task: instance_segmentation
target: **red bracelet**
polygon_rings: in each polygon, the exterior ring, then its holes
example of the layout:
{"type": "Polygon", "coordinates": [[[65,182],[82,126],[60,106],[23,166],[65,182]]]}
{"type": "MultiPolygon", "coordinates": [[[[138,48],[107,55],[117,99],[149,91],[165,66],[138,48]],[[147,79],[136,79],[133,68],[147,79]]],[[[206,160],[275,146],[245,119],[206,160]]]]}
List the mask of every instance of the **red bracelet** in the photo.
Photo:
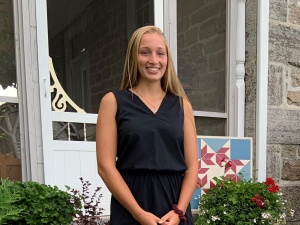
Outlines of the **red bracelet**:
{"type": "Polygon", "coordinates": [[[179,207],[175,204],[173,204],[172,209],[172,211],[173,209],[175,213],[178,214],[178,215],[180,219],[180,220],[185,221],[187,221],[187,219],[183,213],[183,211],[177,208],[179,207]]]}

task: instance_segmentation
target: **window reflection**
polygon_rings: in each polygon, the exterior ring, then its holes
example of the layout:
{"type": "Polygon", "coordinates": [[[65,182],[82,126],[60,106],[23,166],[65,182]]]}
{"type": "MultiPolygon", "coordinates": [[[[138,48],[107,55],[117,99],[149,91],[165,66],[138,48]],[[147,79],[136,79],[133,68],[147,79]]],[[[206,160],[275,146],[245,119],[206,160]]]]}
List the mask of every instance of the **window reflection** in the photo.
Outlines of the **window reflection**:
{"type": "Polygon", "coordinates": [[[21,152],[20,141],[19,120],[19,116],[17,100],[17,87],[15,63],[15,59],[13,17],[13,5],[11,0],[1,0],[0,5],[0,166],[0,178],[8,178],[11,180],[22,180],[21,165],[21,152]]]}
{"type": "MultiPolygon", "coordinates": [[[[81,108],[90,113],[97,113],[100,101],[103,95],[112,89],[119,88],[121,84],[123,68],[128,39],[133,31],[138,27],[154,23],[153,0],[148,0],[144,1],[136,0],[119,1],[115,0],[79,0],[75,1],[71,0],[47,0],[48,18],[49,52],[53,62],[54,68],[61,85],[72,100],[81,108]]],[[[72,112],[75,110],[68,106],[67,110],[72,112]]]]}
{"type": "Polygon", "coordinates": [[[13,8],[11,0],[2,0],[0,6],[0,86],[1,84],[0,91],[0,96],[16,96],[16,80],[15,57],[14,40],[13,17],[13,8]]]}
{"type": "Polygon", "coordinates": [[[195,117],[196,128],[197,132],[198,135],[213,136],[225,136],[226,134],[226,119],[218,118],[199,117],[195,117]]]}
{"type": "Polygon", "coordinates": [[[210,1],[177,0],[177,29],[178,59],[178,73],[195,111],[225,112],[225,62],[226,40],[226,0],[210,1]]]}

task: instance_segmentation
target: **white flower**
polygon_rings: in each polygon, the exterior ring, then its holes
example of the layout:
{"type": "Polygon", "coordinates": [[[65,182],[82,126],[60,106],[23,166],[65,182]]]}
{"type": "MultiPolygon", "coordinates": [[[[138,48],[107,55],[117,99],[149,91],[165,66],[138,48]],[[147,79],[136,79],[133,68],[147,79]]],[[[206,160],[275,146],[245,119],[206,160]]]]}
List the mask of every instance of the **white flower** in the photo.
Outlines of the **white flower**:
{"type": "Polygon", "coordinates": [[[296,210],[290,209],[290,210],[290,214],[293,218],[295,211],[296,210]]]}
{"type": "Polygon", "coordinates": [[[262,213],[262,217],[265,219],[267,219],[271,217],[270,213],[262,213]]]}
{"type": "Polygon", "coordinates": [[[207,220],[207,223],[210,224],[210,222],[211,221],[207,220]]]}
{"type": "Polygon", "coordinates": [[[256,223],[256,219],[254,217],[253,222],[256,223]]]}
{"type": "Polygon", "coordinates": [[[212,221],[220,220],[221,219],[217,216],[212,216],[212,221]]]}
{"type": "Polygon", "coordinates": [[[225,210],[224,212],[225,216],[227,214],[225,210]]]}
{"type": "Polygon", "coordinates": [[[285,219],[286,218],[286,214],[284,213],[280,215],[280,219],[285,219]]]}

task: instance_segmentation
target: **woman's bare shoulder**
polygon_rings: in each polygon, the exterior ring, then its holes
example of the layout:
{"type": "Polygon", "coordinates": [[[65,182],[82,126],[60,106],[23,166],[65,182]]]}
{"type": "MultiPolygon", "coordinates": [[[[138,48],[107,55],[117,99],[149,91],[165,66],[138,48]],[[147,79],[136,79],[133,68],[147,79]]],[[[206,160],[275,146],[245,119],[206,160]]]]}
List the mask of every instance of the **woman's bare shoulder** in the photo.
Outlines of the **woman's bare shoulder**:
{"type": "Polygon", "coordinates": [[[117,103],[115,95],[114,96],[113,92],[109,92],[107,93],[102,97],[100,105],[100,109],[105,110],[115,110],[117,106],[117,103]]]}
{"type": "Polygon", "coordinates": [[[101,102],[107,102],[116,101],[116,100],[115,96],[113,92],[109,92],[105,94],[102,99],[101,102]]]}

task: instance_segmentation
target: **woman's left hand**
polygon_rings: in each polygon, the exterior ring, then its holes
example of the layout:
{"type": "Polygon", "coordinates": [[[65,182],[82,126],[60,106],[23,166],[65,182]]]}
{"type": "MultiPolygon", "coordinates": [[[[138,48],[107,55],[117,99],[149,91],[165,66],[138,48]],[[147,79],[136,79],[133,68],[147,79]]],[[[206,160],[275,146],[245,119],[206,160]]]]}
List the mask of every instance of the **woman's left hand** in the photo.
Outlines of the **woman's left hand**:
{"type": "Polygon", "coordinates": [[[163,225],[179,225],[180,221],[178,214],[175,213],[174,210],[172,210],[167,213],[167,214],[162,217],[158,223],[158,224],[163,225]]]}

